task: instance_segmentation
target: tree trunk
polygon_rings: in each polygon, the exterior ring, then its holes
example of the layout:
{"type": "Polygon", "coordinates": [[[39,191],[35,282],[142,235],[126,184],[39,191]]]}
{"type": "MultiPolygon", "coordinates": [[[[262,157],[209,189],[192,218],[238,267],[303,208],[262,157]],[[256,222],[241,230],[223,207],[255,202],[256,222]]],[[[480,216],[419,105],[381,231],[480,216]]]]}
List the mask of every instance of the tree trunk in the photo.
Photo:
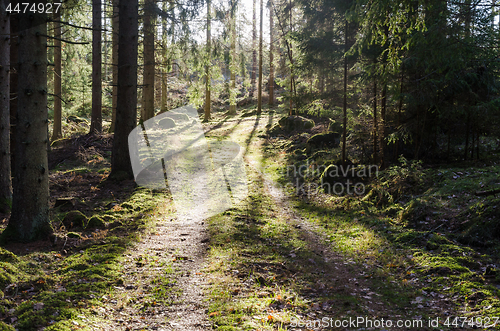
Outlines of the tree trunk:
{"type": "MultiPolygon", "coordinates": [[[[57,39],[54,39],[54,117],[53,128],[52,141],[56,140],[62,137],[62,101],[61,76],[62,72],[61,41],[57,39]]],[[[57,38],[61,38],[61,24],[58,22],[62,20],[61,19],[60,11],[56,12],[58,13],[54,13],[54,36],[57,38]]]]}
{"type": "Polygon", "coordinates": [[[272,0],[270,0],[270,9],[269,13],[270,19],[270,25],[269,29],[270,37],[270,44],[269,59],[270,63],[269,65],[270,69],[269,76],[269,106],[273,106],[274,104],[274,67],[273,62],[274,58],[273,49],[273,42],[274,44],[273,35],[273,4],[272,0]]]}
{"type": "MultiPolygon", "coordinates": [[[[17,90],[18,74],[19,67],[18,66],[19,59],[18,58],[18,49],[19,39],[18,35],[19,27],[19,15],[15,14],[11,14],[10,17],[10,84],[10,140],[11,172],[13,172],[15,168],[15,142],[18,102],[17,90]]],[[[14,6],[15,1],[11,2],[14,6]]]]}
{"type": "Polygon", "coordinates": [[[118,63],[119,31],[119,17],[118,13],[119,7],[119,0],[112,0],[113,6],[112,29],[112,120],[109,132],[114,132],[115,128],[116,118],[117,100],[118,88],[118,63]]]}
{"type": "Polygon", "coordinates": [[[90,134],[98,133],[102,132],[102,54],[101,43],[102,17],[101,0],[93,0],[93,16],[92,48],[92,110],[91,119],[90,134]]]}
{"type": "Polygon", "coordinates": [[[384,84],[381,94],[381,102],[380,135],[380,167],[384,169],[385,158],[386,142],[385,137],[386,139],[385,129],[386,125],[385,121],[386,121],[387,99],[387,84],[385,81],[384,84]]]}
{"type": "Polygon", "coordinates": [[[378,78],[374,77],[373,94],[373,164],[378,164],[378,144],[377,133],[378,129],[377,116],[377,79],[378,78]]]}
{"type": "Polygon", "coordinates": [[[206,69],[205,84],[206,89],[205,98],[204,117],[204,121],[209,121],[211,114],[211,96],[210,92],[211,82],[210,72],[211,60],[211,8],[211,0],[207,0],[207,40],[206,44],[207,50],[207,62],[206,69]]]}
{"type": "Polygon", "coordinates": [[[47,152],[48,146],[47,78],[47,56],[46,43],[47,23],[46,14],[28,13],[19,15],[19,26],[24,28],[19,33],[18,57],[19,61],[18,82],[18,103],[16,139],[16,166],[14,170],[12,211],[8,226],[4,233],[7,238],[17,241],[32,241],[48,235],[52,231],[49,219],[49,189],[47,152]]]}
{"type": "Polygon", "coordinates": [[[141,117],[144,122],[154,116],[154,105],[155,79],[154,75],[155,65],[154,51],[155,31],[155,21],[153,9],[154,4],[153,0],[145,0],[144,7],[144,63],[143,86],[143,91],[142,110],[141,117]]]}
{"type": "Polygon", "coordinates": [[[343,96],[343,130],[341,158],[342,158],[342,164],[345,168],[346,162],[346,147],[347,125],[347,88],[348,66],[347,52],[348,50],[348,23],[346,18],[345,20],[345,29],[344,33],[345,33],[344,37],[345,41],[344,63],[343,96]]]}
{"type": "MultiPolygon", "coordinates": [[[[167,112],[167,100],[168,92],[167,81],[168,77],[167,76],[168,65],[167,52],[167,23],[165,17],[162,20],[162,49],[161,56],[162,54],[161,78],[161,107],[160,105],[161,112],[167,112]]],[[[163,9],[166,13],[167,9],[167,2],[163,2],[163,9]]]]}
{"type": "Polygon", "coordinates": [[[128,144],[128,135],[136,127],[137,107],[137,82],[138,16],[138,0],[121,0],[119,4],[120,21],[118,65],[118,89],[115,132],[113,144],[111,164],[111,172],[110,176],[123,177],[121,174],[125,175],[129,178],[133,178],[133,173],[130,158],[128,144]]]}
{"type": "Polygon", "coordinates": [[[0,36],[5,36],[0,38],[0,212],[4,213],[9,211],[12,197],[10,154],[10,44],[10,37],[10,18],[6,11],[4,6],[5,2],[0,2],[0,36]]]}
{"type": "Polygon", "coordinates": [[[230,21],[231,28],[230,26],[231,32],[231,45],[230,68],[230,103],[229,114],[236,114],[236,83],[235,85],[236,79],[237,62],[236,55],[236,19],[235,14],[236,8],[235,0],[231,0],[231,16],[230,21]]]}
{"type": "MultiPolygon", "coordinates": [[[[292,42],[288,43],[288,47],[290,62],[290,91],[289,110],[289,115],[294,115],[293,104],[294,78],[293,57],[292,42]]],[[[290,0],[289,7],[289,16],[290,32],[292,32],[292,4],[291,0],[290,0]]]]}
{"type": "Polygon", "coordinates": [[[263,67],[263,14],[263,0],[260,0],[260,26],[259,47],[259,71],[258,92],[258,104],[257,113],[261,114],[262,106],[262,87],[263,71],[262,73],[263,67]]]}
{"type": "Polygon", "coordinates": [[[256,43],[257,36],[256,25],[256,0],[253,0],[253,17],[252,22],[253,26],[252,33],[252,63],[251,80],[250,97],[253,97],[254,93],[255,86],[256,80],[256,70],[257,62],[256,43]]]}

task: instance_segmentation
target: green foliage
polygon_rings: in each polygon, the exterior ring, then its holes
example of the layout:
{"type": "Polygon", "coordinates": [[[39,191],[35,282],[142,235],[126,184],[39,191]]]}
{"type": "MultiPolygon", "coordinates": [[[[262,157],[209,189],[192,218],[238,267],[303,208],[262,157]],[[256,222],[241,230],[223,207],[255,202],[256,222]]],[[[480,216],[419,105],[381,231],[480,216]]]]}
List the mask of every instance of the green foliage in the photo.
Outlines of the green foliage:
{"type": "Polygon", "coordinates": [[[395,202],[406,195],[415,193],[415,190],[419,190],[421,185],[424,183],[424,173],[421,161],[409,161],[402,156],[399,157],[400,165],[395,165],[380,173],[379,177],[374,180],[371,184],[371,191],[363,198],[366,200],[375,199],[376,203],[382,205],[395,202]]]}

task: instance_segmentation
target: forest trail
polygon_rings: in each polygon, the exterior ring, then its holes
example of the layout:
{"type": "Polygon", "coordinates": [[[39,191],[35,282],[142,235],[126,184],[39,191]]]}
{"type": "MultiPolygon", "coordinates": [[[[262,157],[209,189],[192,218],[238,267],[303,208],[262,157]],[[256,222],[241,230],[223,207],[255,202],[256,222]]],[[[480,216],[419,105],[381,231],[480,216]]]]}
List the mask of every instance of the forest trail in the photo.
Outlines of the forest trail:
{"type": "MultiPolygon", "coordinates": [[[[370,318],[375,323],[388,319],[413,322],[421,319],[424,324],[416,328],[394,327],[390,330],[430,330],[424,307],[416,303],[409,307],[399,305],[397,300],[389,301],[400,294],[394,292],[391,284],[372,280],[373,266],[363,265],[332,250],[318,230],[294,210],[289,198],[266,171],[266,167],[273,167],[272,161],[267,162],[263,150],[266,126],[273,122],[272,113],[260,117],[232,118],[224,120],[206,129],[207,136],[224,137],[239,143],[244,149],[251,195],[247,201],[218,217],[204,221],[181,222],[171,214],[172,204],[166,203],[162,217],[158,217],[156,227],[146,234],[125,259],[126,281],[122,288],[117,286],[114,297],[102,297],[108,307],[101,308],[107,320],[89,325],[95,330],[209,330],[217,326],[232,325],[229,329],[290,330],[290,326],[298,326],[297,330],[319,330],[336,329],[332,323],[336,321],[344,322],[357,317],[370,318]],[[280,222],[271,226],[283,227],[286,236],[278,234],[273,239],[261,230],[273,222],[280,222]],[[154,294],[166,300],[146,307],[138,303],[146,293],[154,294]],[[254,246],[223,237],[228,227],[236,229],[231,238],[241,237],[256,242],[254,246]],[[251,205],[258,199],[265,199],[265,203],[256,207],[251,205]],[[275,252],[273,258],[265,258],[268,250],[275,252]],[[264,224],[256,218],[268,219],[269,224],[264,224]],[[292,250],[287,244],[299,242],[292,250]],[[311,324],[327,320],[329,324],[311,324]],[[216,223],[222,218],[224,223],[216,223]]],[[[446,314],[452,314],[448,304],[441,304],[439,310],[446,314]]],[[[363,323],[341,329],[367,329],[363,323]]]]}

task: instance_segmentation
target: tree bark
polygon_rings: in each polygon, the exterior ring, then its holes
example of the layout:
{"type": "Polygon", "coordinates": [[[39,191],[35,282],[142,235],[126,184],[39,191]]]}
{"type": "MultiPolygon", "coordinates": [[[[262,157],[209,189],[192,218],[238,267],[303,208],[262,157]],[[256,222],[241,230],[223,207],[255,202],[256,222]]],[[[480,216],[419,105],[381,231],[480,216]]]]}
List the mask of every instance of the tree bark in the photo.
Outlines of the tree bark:
{"type": "Polygon", "coordinates": [[[273,19],[273,4],[272,0],[270,0],[270,9],[269,13],[270,19],[270,25],[269,29],[270,37],[270,44],[269,59],[270,63],[269,66],[270,70],[269,75],[269,103],[268,101],[269,106],[273,106],[274,104],[274,66],[273,62],[274,58],[274,54],[273,43],[274,43],[273,36],[273,28],[274,24],[273,19]]]}
{"type": "Polygon", "coordinates": [[[377,79],[375,76],[374,80],[373,91],[373,151],[373,164],[378,164],[378,141],[377,134],[378,130],[377,115],[377,79]]]}
{"type": "Polygon", "coordinates": [[[110,128],[108,132],[114,132],[115,128],[116,118],[117,100],[118,88],[118,63],[119,31],[119,17],[118,13],[119,7],[119,0],[112,0],[113,6],[112,29],[112,119],[110,128]]]}
{"type": "Polygon", "coordinates": [[[19,33],[18,57],[19,61],[18,82],[17,128],[15,140],[16,146],[16,166],[14,170],[12,211],[8,226],[4,233],[6,238],[17,241],[32,241],[46,236],[52,232],[49,220],[49,191],[47,151],[48,147],[47,79],[47,57],[46,44],[47,22],[45,14],[31,13],[19,13],[19,26],[24,28],[19,33]]]}
{"type": "Polygon", "coordinates": [[[102,17],[101,0],[93,0],[93,13],[92,17],[93,21],[92,44],[92,108],[90,134],[98,133],[102,132],[102,55],[101,42],[102,38],[101,34],[102,26],[102,17]]]}
{"type": "Polygon", "coordinates": [[[258,102],[257,113],[260,114],[262,109],[262,87],[263,71],[262,73],[263,67],[263,14],[263,0],[260,0],[260,25],[259,46],[259,71],[258,92],[258,102]]]}
{"type": "MultiPolygon", "coordinates": [[[[162,56],[161,77],[161,107],[160,105],[161,112],[167,112],[167,98],[168,94],[167,77],[167,72],[169,64],[167,57],[167,23],[165,18],[162,18],[162,50],[161,54],[162,56]]],[[[166,13],[167,9],[167,2],[163,2],[163,9],[166,13]]]]}
{"type": "Polygon", "coordinates": [[[204,121],[210,120],[211,114],[211,90],[210,92],[211,82],[210,70],[211,62],[211,4],[211,0],[207,0],[207,40],[206,44],[207,50],[207,60],[205,80],[205,86],[206,90],[205,96],[204,117],[204,121]]]}
{"type": "Polygon", "coordinates": [[[386,125],[385,120],[386,122],[387,100],[387,82],[384,81],[384,85],[381,94],[381,101],[380,136],[380,165],[381,169],[383,169],[385,165],[385,158],[386,142],[385,137],[386,139],[386,125]]]}
{"type": "Polygon", "coordinates": [[[236,20],[235,13],[236,9],[235,0],[231,0],[231,16],[230,20],[231,30],[231,46],[230,69],[230,103],[229,114],[236,114],[236,72],[237,68],[236,49],[236,20]]]}
{"type": "Polygon", "coordinates": [[[145,0],[144,7],[144,63],[143,86],[143,91],[142,110],[141,117],[144,122],[154,116],[154,103],[155,81],[154,73],[155,67],[154,49],[155,33],[155,21],[153,9],[154,4],[153,0],[145,0]]]}
{"type": "MultiPolygon", "coordinates": [[[[54,39],[54,107],[54,117],[53,128],[52,141],[56,140],[62,137],[62,97],[61,80],[62,68],[61,45],[61,41],[58,39],[54,39]]],[[[56,12],[58,13],[54,13],[54,36],[61,39],[61,25],[59,22],[61,19],[60,11],[56,12]]]]}
{"type": "Polygon", "coordinates": [[[345,168],[346,162],[346,147],[347,125],[347,89],[348,67],[348,61],[347,57],[348,45],[348,23],[346,18],[345,20],[344,37],[345,41],[344,64],[344,68],[343,91],[343,130],[341,158],[342,158],[342,164],[345,168]]]}
{"type": "MultiPolygon", "coordinates": [[[[17,94],[18,70],[19,70],[18,63],[19,62],[18,55],[18,50],[19,38],[18,34],[19,30],[19,15],[15,14],[11,14],[10,17],[10,140],[11,172],[15,169],[15,136],[16,132],[17,110],[18,98],[17,94]]],[[[13,1],[13,5],[17,2],[13,1]]]]}
{"type": "Polygon", "coordinates": [[[119,4],[120,20],[118,67],[118,89],[115,132],[112,152],[111,167],[111,172],[110,176],[123,177],[121,174],[125,175],[129,178],[133,178],[133,174],[128,145],[128,135],[136,127],[137,107],[137,85],[138,17],[138,0],[121,0],[119,4]]]}
{"type": "Polygon", "coordinates": [[[256,0],[253,0],[253,17],[252,22],[253,26],[252,31],[252,63],[251,80],[250,97],[253,97],[254,93],[255,86],[256,80],[257,61],[256,44],[257,35],[256,26],[256,0]]]}
{"type": "Polygon", "coordinates": [[[5,9],[4,2],[0,2],[0,36],[4,36],[0,38],[0,212],[4,213],[9,211],[12,197],[12,192],[10,154],[10,44],[10,18],[5,9]]]}

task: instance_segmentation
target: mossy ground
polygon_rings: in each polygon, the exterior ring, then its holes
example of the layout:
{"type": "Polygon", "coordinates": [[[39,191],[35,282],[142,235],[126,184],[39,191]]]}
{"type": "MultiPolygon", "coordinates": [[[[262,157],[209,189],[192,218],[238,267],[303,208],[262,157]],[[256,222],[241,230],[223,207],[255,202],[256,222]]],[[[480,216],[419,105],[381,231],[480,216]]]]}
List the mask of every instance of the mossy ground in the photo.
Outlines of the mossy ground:
{"type": "MultiPolygon", "coordinates": [[[[0,287],[3,291],[0,303],[0,313],[5,324],[0,325],[0,329],[10,330],[6,325],[13,326],[18,330],[60,330],[91,329],[90,325],[106,322],[106,316],[101,313],[108,297],[115,296],[116,288],[121,287],[130,280],[125,278],[124,257],[132,251],[141,237],[151,232],[160,213],[165,213],[165,201],[171,201],[167,192],[137,188],[133,182],[116,183],[105,180],[109,170],[109,139],[106,135],[82,148],[75,148],[72,142],[61,143],[51,153],[51,202],[61,199],[60,206],[52,209],[51,217],[55,235],[52,240],[23,245],[11,243],[0,250],[0,287]]],[[[172,284],[174,277],[168,274],[155,280],[153,293],[143,295],[138,304],[165,304],[173,291],[172,284]]]]}
{"type": "MultiPolygon", "coordinates": [[[[476,191],[498,188],[500,167],[493,163],[486,164],[474,163],[459,167],[453,165],[428,168],[417,163],[404,160],[402,164],[380,172],[378,177],[364,179],[365,196],[327,194],[320,190],[300,192],[290,189],[292,209],[324,236],[324,244],[355,266],[363,266],[362,278],[366,278],[387,305],[388,314],[401,310],[429,318],[440,317],[440,329],[456,329],[445,316],[483,317],[492,318],[500,315],[500,270],[497,274],[499,239],[495,232],[499,223],[495,210],[499,199],[494,196],[475,196],[476,191]]],[[[319,256],[309,250],[306,243],[294,226],[278,216],[278,209],[261,185],[262,178],[251,178],[252,188],[247,203],[210,220],[212,243],[209,258],[211,265],[208,269],[213,279],[210,316],[220,330],[263,329],[286,329],[294,318],[319,311],[311,310],[311,303],[336,302],[338,308],[328,316],[335,317],[364,314],[363,300],[350,295],[335,293],[308,299],[307,288],[317,288],[320,276],[315,274],[312,262],[319,256]],[[338,302],[346,302],[345,308],[339,307],[338,302]]],[[[297,179],[288,171],[307,165],[299,183],[318,183],[320,173],[313,166],[335,164],[339,153],[336,149],[306,151],[304,147],[307,140],[314,132],[285,134],[274,125],[280,115],[271,110],[260,116],[224,119],[224,130],[215,130],[210,134],[230,137],[248,148],[247,155],[260,165],[266,175],[286,190],[297,179]]]]}

